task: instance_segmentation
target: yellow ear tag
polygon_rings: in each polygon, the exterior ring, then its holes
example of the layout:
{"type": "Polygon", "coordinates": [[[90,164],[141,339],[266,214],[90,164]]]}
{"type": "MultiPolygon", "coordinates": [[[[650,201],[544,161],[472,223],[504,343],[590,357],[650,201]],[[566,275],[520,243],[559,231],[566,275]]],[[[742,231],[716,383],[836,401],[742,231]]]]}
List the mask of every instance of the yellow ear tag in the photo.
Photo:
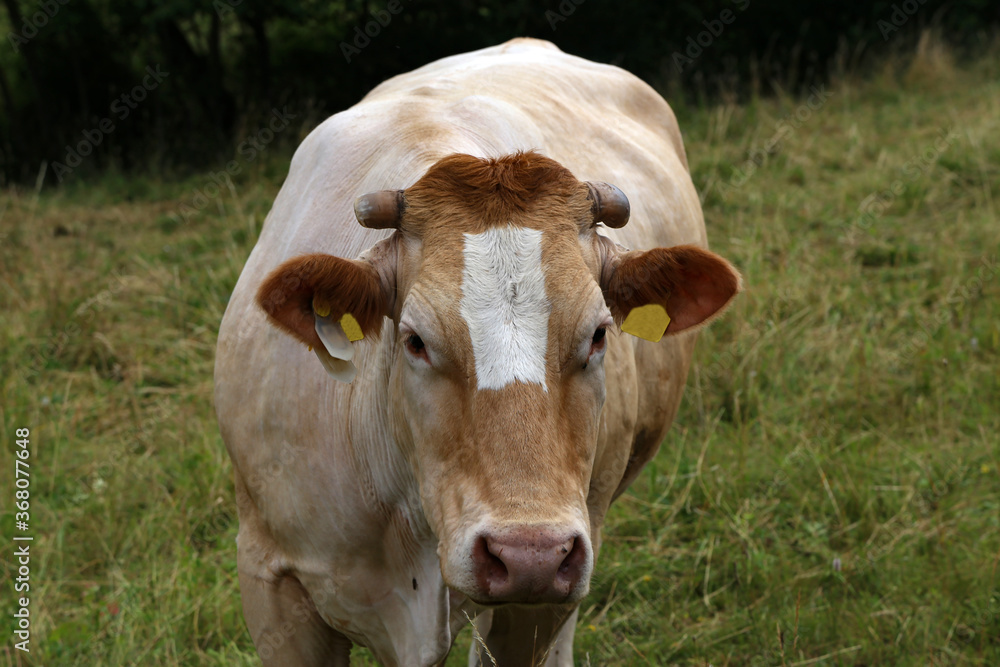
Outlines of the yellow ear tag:
{"type": "Polygon", "coordinates": [[[313,312],[320,317],[327,317],[330,313],[330,305],[318,297],[314,296],[312,304],[313,312]]]}
{"type": "Polygon", "coordinates": [[[670,318],[664,307],[658,304],[649,304],[631,309],[621,326],[622,331],[653,342],[657,342],[661,339],[669,324],[670,318]]]}
{"type": "Polygon", "coordinates": [[[346,335],[351,342],[354,342],[363,339],[363,332],[357,320],[349,313],[345,313],[340,320],[340,325],[346,335]]]}

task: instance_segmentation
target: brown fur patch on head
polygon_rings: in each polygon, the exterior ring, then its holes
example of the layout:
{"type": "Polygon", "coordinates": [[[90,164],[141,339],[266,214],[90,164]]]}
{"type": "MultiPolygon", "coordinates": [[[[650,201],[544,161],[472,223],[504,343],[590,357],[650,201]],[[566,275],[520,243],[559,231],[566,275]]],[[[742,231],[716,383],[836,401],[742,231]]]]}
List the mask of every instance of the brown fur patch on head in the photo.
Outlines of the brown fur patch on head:
{"type": "Polygon", "coordinates": [[[312,301],[316,298],[329,306],[331,319],[338,321],[348,311],[356,319],[366,337],[376,337],[381,333],[383,315],[388,311],[376,268],[366,262],[346,259],[318,253],[299,256],[286,261],[270,273],[258,290],[256,300],[274,325],[306,344],[315,347],[323,345],[315,331],[315,320],[312,301]]]}
{"type": "Polygon", "coordinates": [[[618,259],[606,284],[602,286],[608,304],[616,321],[620,324],[632,309],[649,304],[658,304],[664,307],[671,319],[666,334],[673,334],[705,323],[721,312],[741,289],[741,276],[726,260],[715,254],[696,246],[658,247],[647,251],[633,251],[622,254],[618,259]]]}
{"type": "MultiPolygon", "coordinates": [[[[568,170],[557,162],[534,151],[527,151],[494,158],[480,158],[464,154],[453,154],[442,159],[430,168],[425,175],[406,191],[407,206],[415,213],[403,221],[405,231],[408,222],[421,227],[429,221],[420,212],[434,212],[433,223],[453,224],[455,220],[441,219],[462,217],[472,227],[471,231],[510,223],[532,213],[544,202],[557,198],[563,202],[573,201],[572,207],[561,212],[575,224],[577,217],[590,211],[586,200],[587,190],[568,170]]],[[[419,232],[424,230],[412,228],[406,231],[419,232]]]]}

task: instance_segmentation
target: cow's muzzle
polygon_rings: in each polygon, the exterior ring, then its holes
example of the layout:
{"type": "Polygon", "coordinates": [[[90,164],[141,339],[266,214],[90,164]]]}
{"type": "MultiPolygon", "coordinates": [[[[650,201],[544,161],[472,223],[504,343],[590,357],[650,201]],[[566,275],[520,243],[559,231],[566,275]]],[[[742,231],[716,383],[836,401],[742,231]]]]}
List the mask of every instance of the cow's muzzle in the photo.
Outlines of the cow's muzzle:
{"type": "Polygon", "coordinates": [[[475,601],[486,604],[509,603],[563,603],[576,602],[587,593],[592,562],[592,550],[589,538],[582,532],[555,527],[537,527],[533,526],[481,531],[473,541],[471,557],[475,590],[467,592],[475,601]]]}

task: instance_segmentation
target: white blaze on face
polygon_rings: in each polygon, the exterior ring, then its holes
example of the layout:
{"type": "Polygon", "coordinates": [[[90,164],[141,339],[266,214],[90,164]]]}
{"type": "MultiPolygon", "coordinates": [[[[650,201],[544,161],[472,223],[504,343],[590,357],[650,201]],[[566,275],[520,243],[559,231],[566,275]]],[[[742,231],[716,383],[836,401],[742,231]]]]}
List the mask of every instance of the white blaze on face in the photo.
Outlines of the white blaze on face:
{"type": "Polygon", "coordinates": [[[460,312],[469,329],[474,353],[478,389],[500,389],[515,381],[541,384],[546,391],[545,363],[551,305],[546,295],[541,246],[542,232],[538,230],[509,226],[501,228],[492,228],[480,234],[465,234],[462,295],[460,312]]]}

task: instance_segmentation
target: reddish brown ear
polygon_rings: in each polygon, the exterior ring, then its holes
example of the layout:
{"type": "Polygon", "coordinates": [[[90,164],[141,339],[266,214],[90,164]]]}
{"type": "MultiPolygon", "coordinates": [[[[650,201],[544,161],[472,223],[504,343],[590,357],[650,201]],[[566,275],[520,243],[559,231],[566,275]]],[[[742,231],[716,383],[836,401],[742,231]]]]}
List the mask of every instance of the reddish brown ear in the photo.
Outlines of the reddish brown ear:
{"type": "Polygon", "coordinates": [[[381,333],[383,315],[389,313],[377,271],[372,265],[364,261],[349,260],[324,254],[309,254],[290,259],[271,272],[261,285],[257,294],[257,303],[265,312],[273,324],[307,345],[318,349],[322,344],[315,330],[315,321],[312,304],[315,296],[330,306],[330,318],[338,322],[344,313],[351,313],[360,326],[365,337],[376,337],[381,333]]]}
{"type": "Polygon", "coordinates": [[[671,320],[664,335],[671,335],[705,323],[727,306],[741,288],[740,274],[722,257],[695,246],[685,245],[622,253],[612,261],[611,271],[605,274],[607,284],[601,286],[614,319],[620,324],[633,308],[651,304],[659,304],[665,308],[671,320]]]}

